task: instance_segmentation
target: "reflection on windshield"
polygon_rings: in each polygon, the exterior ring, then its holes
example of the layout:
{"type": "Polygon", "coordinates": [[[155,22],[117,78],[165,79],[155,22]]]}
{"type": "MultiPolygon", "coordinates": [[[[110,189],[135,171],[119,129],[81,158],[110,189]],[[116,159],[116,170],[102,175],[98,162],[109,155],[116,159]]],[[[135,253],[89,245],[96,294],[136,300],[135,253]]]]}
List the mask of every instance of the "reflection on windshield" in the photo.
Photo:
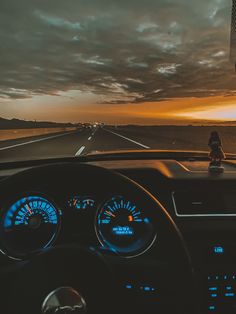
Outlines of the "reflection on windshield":
{"type": "Polygon", "coordinates": [[[235,109],[236,93],[236,2],[229,0],[119,0],[69,1],[59,0],[43,1],[27,0],[3,0],[0,4],[0,71],[0,160],[34,159],[61,156],[78,156],[98,151],[151,149],[208,151],[208,140],[210,132],[217,131],[221,135],[224,151],[236,154],[235,141],[236,113],[235,109]]]}

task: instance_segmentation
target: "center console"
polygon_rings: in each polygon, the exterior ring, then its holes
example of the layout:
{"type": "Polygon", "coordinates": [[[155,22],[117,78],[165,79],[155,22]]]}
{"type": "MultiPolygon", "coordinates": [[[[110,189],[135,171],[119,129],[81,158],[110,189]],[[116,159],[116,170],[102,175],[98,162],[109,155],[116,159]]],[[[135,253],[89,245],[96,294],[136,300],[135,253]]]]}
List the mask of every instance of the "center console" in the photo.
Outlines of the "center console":
{"type": "Polygon", "coordinates": [[[211,313],[220,314],[236,314],[236,240],[236,219],[223,219],[207,220],[202,218],[198,221],[195,220],[182,223],[182,228],[191,256],[196,275],[198,290],[199,294],[196,298],[196,302],[200,304],[200,314],[207,314],[211,313]]]}

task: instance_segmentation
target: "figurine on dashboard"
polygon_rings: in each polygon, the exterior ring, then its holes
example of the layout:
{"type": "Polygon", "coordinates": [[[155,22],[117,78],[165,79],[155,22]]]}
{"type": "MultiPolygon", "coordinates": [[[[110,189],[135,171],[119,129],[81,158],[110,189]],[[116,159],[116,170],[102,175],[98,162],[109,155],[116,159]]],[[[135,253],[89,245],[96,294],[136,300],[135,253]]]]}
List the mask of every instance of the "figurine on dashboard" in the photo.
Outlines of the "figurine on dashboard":
{"type": "Polygon", "coordinates": [[[222,159],[223,161],[226,157],[222,147],[222,142],[218,133],[219,132],[213,131],[210,136],[208,143],[208,147],[209,146],[211,150],[209,154],[210,159],[209,170],[211,172],[220,172],[220,173],[224,171],[224,169],[222,165],[222,159]]]}

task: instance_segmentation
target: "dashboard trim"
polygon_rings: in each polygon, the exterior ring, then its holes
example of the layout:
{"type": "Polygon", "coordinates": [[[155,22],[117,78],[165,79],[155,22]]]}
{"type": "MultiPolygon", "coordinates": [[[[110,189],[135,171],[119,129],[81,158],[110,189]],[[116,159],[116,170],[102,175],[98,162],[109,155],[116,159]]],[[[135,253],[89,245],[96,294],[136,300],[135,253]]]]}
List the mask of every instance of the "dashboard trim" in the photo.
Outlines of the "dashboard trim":
{"type": "Polygon", "coordinates": [[[178,213],[178,212],[175,200],[174,195],[176,192],[177,191],[172,191],[171,194],[171,196],[174,208],[175,214],[178,217],[192,218],[195,217],[199,218],[204,217],[236,217],[236,214],[182,214],[178,213]]]}

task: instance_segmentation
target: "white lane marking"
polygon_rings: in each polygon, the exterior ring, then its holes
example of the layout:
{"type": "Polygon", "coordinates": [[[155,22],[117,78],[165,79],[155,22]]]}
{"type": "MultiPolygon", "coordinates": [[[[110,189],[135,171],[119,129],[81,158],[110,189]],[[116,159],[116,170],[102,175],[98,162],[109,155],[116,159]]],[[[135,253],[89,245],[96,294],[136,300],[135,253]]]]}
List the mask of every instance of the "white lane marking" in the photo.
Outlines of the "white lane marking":
{"type": "Polygon", "coordinates": [[[91,136],[88,138],[89,142],[92,138],[92,136],[91,136]]]}
{"type": "Polygon", "coordinates": [[[55,138],[60,137],[71,134],[72,133],[74,133],[74,130],[73,132],[69,132],[61,134],[48,137],[41,138],[25,142],[12,145],[0,148],[0,152],[1,151],[17,147],[30,144],[38,142],[47,140],[55,138]]]}
{"type": "Polygon", "coordinates": [[[76,152],[75,156],[77,156],[81,155],[82,151],[83,152],[85,148],[85,146],[81,146],[79,150],[76,152]]]}
{"type": "Polygon", "coordinates": [[[97,127],[92,133],[92,136],[94,136],[97,131],[97,127]]]}
{"type": "Polygon", "coordinates": [[[150,149],[151,148],[143,144],[133,140],[129,138],[115,132],[105,129],[104,130],[113,134],[129,141],[146,149],[150,149]]]}

